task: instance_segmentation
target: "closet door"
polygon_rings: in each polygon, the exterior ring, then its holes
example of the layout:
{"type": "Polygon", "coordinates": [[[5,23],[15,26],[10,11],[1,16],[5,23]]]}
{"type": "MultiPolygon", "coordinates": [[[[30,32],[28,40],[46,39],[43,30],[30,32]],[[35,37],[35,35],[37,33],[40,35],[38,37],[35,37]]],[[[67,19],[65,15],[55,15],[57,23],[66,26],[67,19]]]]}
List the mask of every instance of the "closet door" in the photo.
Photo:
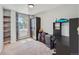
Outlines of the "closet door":
{"type": "Polygon", "coordinates": [[[38,40],[38,34],[41,26],[39,25],[41,25],[41,21],[40,17],[34,17],[30,19],[30,35],[33,39],[38,40]]]}
{"type": "Polygon", "coordinates": [[[36,40],[38,40],[38,37],[39,31],[41,27],[41,18],[40,17],[36,17],[36,40]]]}
{"type": "Polygon", "coordinates": [[[36,40],[36,18],[32,18],[34,19],[31,19],[31,34],[32,38],[36,40]]]}

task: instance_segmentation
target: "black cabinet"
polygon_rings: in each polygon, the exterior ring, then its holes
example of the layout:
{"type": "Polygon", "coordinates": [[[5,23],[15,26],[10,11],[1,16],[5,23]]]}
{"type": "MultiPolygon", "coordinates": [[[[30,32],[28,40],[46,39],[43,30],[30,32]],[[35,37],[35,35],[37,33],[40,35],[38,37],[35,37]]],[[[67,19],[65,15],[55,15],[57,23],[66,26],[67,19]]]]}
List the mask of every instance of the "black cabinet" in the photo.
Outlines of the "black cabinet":
{"type": "MultiPolygon", "coordinates": [[[[56,41],[56,54],[59,55],[78,55],[79,53],[79,38],[78,40],[79,34],[78,36],[79,28],[78,30],[79,26],[79,18],[70,18],[69,21],[69,30],[68,28],[69,32],[69,38],[67,38],[61,35],[62,29],[61,25],[62,27],[62,23],[60,23],[60,29],[58,30],[57,31],[55,27],[57,27],[55,25],[56,23],[53,24],[53,31],[55,32],[53,32],[56,38],[55,37],[56,41]],[[67,42],[67,40],[68,40],[68,41],[67,42]],[[67,46],[67,44],[68,44],[68,45],[67,46]]],[[[66,28],[66,30],[67,30],[67,29],[66,28]]],[[[64,31],[65,31],[65,30],[64,29],[64,31]]]]}
{"type": "Polygon", "coordinates": [[[78,54],[78,42],[79,44],[78,39],[79,41],[78,37],[78,33],[77,29],[79,25],[79,18],[72,18],[72,20],[71,18],[69,22],[70,30],[69,28],[70,32],[69,30],[70,40],[70,51],[72,55],[74,54],[78,54]]]}

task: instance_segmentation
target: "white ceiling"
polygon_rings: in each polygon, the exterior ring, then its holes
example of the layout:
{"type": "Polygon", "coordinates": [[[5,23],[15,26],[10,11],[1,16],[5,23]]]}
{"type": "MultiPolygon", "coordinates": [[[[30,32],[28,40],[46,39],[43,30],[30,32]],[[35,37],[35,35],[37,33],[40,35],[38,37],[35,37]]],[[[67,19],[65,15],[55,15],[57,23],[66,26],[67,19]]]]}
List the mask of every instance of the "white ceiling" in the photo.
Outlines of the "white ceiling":
{"type": "Polygon", "coordinates": [[[34,8],[29,8],[27,4],[2,4],[4,5],[0,5],[1,6],[3,6],[5,8],[14,10],[21,13],[29,14],[33,15],[47,11],[53,9],[54,8],[58,8],[56,7],[63,5],[61,4],[35,4],[34,8]]]}
{"type": "Polygon", "coordinates": [[[47,11],[48,10],[55,8],[61,5],[62,4],[35,4],[34,8],[28,8],[29,14],[35,15],[36,14],[47,11]]]}
{"type": "Polygon", "coordinates": [[[28,9],[27,4],[0,4],[0,6],[1,6],[6,9],[10,9],[21,13],[28,14],[28,9]]]}

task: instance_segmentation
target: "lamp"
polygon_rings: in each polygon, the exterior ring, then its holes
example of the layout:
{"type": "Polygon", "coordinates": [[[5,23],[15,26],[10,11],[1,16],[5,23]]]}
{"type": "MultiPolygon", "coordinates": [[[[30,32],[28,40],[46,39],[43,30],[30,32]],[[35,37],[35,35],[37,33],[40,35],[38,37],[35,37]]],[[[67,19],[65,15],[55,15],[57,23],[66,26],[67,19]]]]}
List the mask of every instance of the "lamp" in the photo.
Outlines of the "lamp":
{"type": "Polygon", "coordinates": [[[30,8],[34,8],[34,4],[28,4],[29,9],[30,8]]]}

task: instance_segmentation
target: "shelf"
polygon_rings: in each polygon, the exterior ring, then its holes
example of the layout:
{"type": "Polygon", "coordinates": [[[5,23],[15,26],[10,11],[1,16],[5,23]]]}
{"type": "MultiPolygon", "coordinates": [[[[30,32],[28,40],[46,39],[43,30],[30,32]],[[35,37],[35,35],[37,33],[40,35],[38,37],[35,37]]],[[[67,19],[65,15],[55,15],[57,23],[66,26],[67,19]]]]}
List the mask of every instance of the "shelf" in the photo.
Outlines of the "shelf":
{"type": "Polygon", "coordinates": [[[2,22],[6,23],[10,23],[10,21],[3,20],[5,21],[2,22]]]}
{"type": "Polygon", "coordinates": [[[6,39],[4,36],[4,41],[6,41],[10,40],[10,37],[6,37],[6,39]]]}
{"type": "Polygon", "coordinates": [[[9,38],[10,38],[10,34],[9,36],[5,36],[4,39],[9,38]]]}
{"type": "Polygon", "coordinates": [[[10,30],[4,30],[4,33],[10,32],[10,30]]]}
{"type": "Polygon", "coordinates": [[[3,16],[3,18],[12,18],[9,16],[3,16]]]}
{"type": "Polygon", "coordinates": [[[4,24],[5,29],[6,27],[10,27],[10,25],[8,24],[4,24]]]}
{"type": "Polygon", "coordinates": [[[4,20],[2,21],[6,22],[10,22],[10,18],[4,18],[4,20]]]}
{"type": "Polygon", "coordinates": [[[10,32],[9,34],[8,32],[4,34],[5,38],[7,36],[10,36],[10,32]]]}
{"type": "Polygon", "coordinates": [[[10,31],[11,33],[11,15],[9,10],[5,9],[3,11],[3,21],[4,27],[3,25],[4,35],[3,33],[4,39],[4,44],[6,44],[10,43],[11,35],[10,31]]]}
{"type": "Polygon", "coordinates": [[[4,27],[4,30],[6,30],[10,29],[10,27],[4,27]]]}
{"type": "Polygon", "coordinates": [[[10,41],[5,41],[4,44],[6,44],[10,43],[10,41]]]}

